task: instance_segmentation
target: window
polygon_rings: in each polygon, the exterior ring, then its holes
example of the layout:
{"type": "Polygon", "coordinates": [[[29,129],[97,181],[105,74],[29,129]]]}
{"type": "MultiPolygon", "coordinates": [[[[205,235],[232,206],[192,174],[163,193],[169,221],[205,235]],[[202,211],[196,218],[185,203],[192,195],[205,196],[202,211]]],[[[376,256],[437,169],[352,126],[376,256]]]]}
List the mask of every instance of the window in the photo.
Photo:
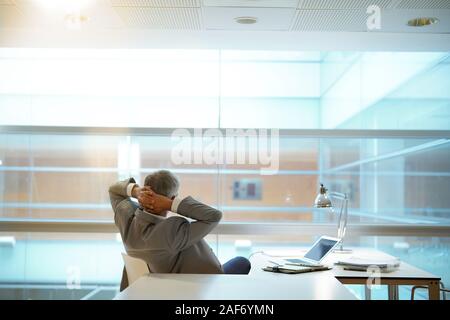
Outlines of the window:
{"type": "MultiPolygon", "coordinates": [[[[242,225],[259,227],[300,226],[335,227],[336,212],[311,208],[321,181],[328,189],[348,193],[350,201],[349,224],[356,227],[363,224],[427,227],[430,233],[418,239],[410,234],[396,237],[396,241],[410,244],[407,257],[411,258],[416,247],[428,258],[425,248],[443,245],[448,252],[448,239],[433,233],[433,227],[450,226],[450,203],[447,194],[450,187],[450,67],[450,52],[314,52],[213,50],[21,49],[0,49],[0,220],[41,219],[111,221],[112,216],[107,189],[116,180],[132,176],[141,182],[152,171],[163,168],[172,170],[181,180],[181,196],[189,194],[222,210],[224,214],[221,228],[209,240],[221,256],[240,247],[234,240],[250,240],[257,247],[259,231],[236,234],[226,226],[242,225]],[[176,129],[216,128],[224,132],[229,128],[280,129],[279,150],[279,169],[275,175],[261,175],[259,164],[175,164],[171,154],[176,143],[169,135],[176,129]]],[[[264,238],[264,244],[288,246],[288,242],[307,244],[312,239],[310,234],[293,240],[271,233],[264,238]]],[[[27,240],[30,246],[43,244],[51,235],[44,233],[41,238],[30,236],[27,240]]],[[[448,272],[442,270],[440,260],[428,270],[445,276],[448,285],[448,272]]],[[[81,235],[74,240],[74,246],[85,244],[81,235]]],[[[109,285],[118,281],[104,278],[101,283],[109,285]]],[[[376,245],[378,237],[373,236],[371,245],[376,245]]],[[[353,242],[364,244],[364,238],[353,242]]],[[[388,240],[383,248],[390,249],[388,240]]],[[[31,278],[17,278],[18,282],[31,278]]]]}

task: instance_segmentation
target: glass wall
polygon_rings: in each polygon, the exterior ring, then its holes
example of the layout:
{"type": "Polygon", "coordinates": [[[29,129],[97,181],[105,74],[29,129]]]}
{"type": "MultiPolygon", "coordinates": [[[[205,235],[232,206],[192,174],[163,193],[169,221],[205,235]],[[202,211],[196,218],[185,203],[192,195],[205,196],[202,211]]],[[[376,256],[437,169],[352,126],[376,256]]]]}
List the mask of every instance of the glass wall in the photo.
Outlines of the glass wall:
{"type": "MultiPolygon", "coordinates": [[[[146,175],[158,169],[170,169],[179,176],[181,183],[180,196],[190,195],[222,210],[225,214],[222,223],[248,223],[329,224],[335,222],[336,212],[312,209],[320,181],[332,190],[349,194],[350,224],[450,226],[450,204],[447,194],[450,189],[450,89],[450,52],[312,52],[213,50],[36,49],[2,48],[0,52],[0,222],[6,219],[113,220],[107,190],[114,181],[132,176],[142,183],[146,175]],[[178,142],[169,135],[176,129],[218,128],[224,134],[227,128],[256,129],[281,129],[277,147],[279,167],[275,174],[261,175],[261,164],[237,163],[206,163],[176,164],[172,154],[178,142]]],[[[22,284],[64,285],[65,271],[71,259],[80,260],[84,246],[91,246],[90,253],[104,250],[105,258],[91,260],[83,279],[89,293],[99,286],[117,286],[121,271],[120,251],[122,247],[114,235],[58,234],[19,233],[2,235],[0,246],[2,257],[0,280],[7,286],[22,284]],[[56,252],[66,245],[71,257],[40,269],[29,263],[48,248],[56,252]],[[52,276],[45,275],[53,267],[59,269],[52,276]],[[109,264],[114,266],[103,273],[102,268],[109,264]]],[[[394,239],[409,250],[405,256],[386,245],[392,240],[379,237],[355,240],[354,245],[376,246],[441,276],[448,286],[448,238],[407,236],[394,239]],[[422,262],[413,260],[419,250],[422,262]],[[434,264],[421,263],[432,257],[434,264]]],[[[241,247],[234,240],[251,240],[251,252],[262,246],[309,245],[312,237],[272,235],[259,239],[253,236],[218,235],[207,238],[222,260],[241,247]]],[[[202,151],[204,138],[193,138],[192,152],[202,151]]],[[[225,149],[226,153],[238,154],[238,149],[225,149]]],[[[47,261],[57,260],[54,254],[47,261]]]]}
{"type": "MultiPolygon", "coordinates": [[[[118,291],[123,266],[120,254],[123,250],[120,238],[113,234],[41,233],[0,233],[3,241],[0,251],[0,299],[112,299],[118,291]],[[5,238],[15,238],[7,246],[5,238]]],[[[450,239],[429,237],[383,237],[366,236],[362,237],[350,237],[347,244],[354,248],[367,247],[377,249],[397,257],[406,262],[433,273],[442,275],[442,281],[448,285],[449,281],[448,266],[450,262],[450,239]]],[[[302,235],[236,235],[220,235],[212,234],[205,238],[222,263],[237,255],[246,256],[253,262],[263,249],[266,253],[293,250],[299,252],[304,251],[318,237],[302,235]]],[[[386,286],[372,289],[372,299],[388,299],[386,286]]],[[[349,289],[360,299],[364,299],[364,286],[350,285],[349,289]]],[[[400,299],[410,299],[410,286],[400,286],[400,299]]],[[[428,299],[428,290],[418,290],[415,298],[419,300],[428,299]]]]}
{"type": "Polygon", "coordinates": [[[228,128],[285,128],[298,129],[319,128],[447,130],[449,125],[449,91],[447,87],[449,72],[449,52],[284,52],[272,51],[117,49],[35,49],[1,48],[0,53],[0,125],[90,126],[111,127],[228,128]]]}
{"type": "Polygon", "coordinates": [[[377,129],[449,130],[449,92],[446,83],[450,74],[448,53],[367,52],[355,54],[331,53],[325,56],[322,64],[321,101],[320,128],[377,129]]]}
{"type": "Polygon", "coordinates": [[[224,222],[332,222],[333,212],[312,209],[312,204],[318,191],[318,185],[321,181],[331,190],[348,193],[351,223],[450,224],[450,201],[444,194],[450,185],[450,145],[448,139],[385,138],[309,138],[280,136],[279,145],[279,170],[274,175],[261,175],[258,164],[209,165],[205,164],[179,165],[173,164],[171,152],[178,143],[169,136],[117,136],[50,134],[5,134],[0,136],[0,153],[3,163],[0,170],[0,181],[2,185],[0,216],[10,218],[111,220],[112,215],[109,202],[108,187],[116,181],[132,176],[142,184],[147,174],[162,168],[169,169],[177,174],[181,182],[180,196],[190,195],[224,211],[224,222]],[[259,191],[252,197],[240,193],[247,183],[256,185],[259,191]]]}
{"type": "Polygon", "coordinates": [[[348,193],[350,197],[350,214],[354,221],[365,222],[428,224],[448,224],[450,216],[450,203],[448,198],[444,196],[445,190],[449,190],[450,184],[449,174],[450,170],[450,145],[448,139],[327,139],[323,141],[322,174],[322,180],[327,181],[330,189],[348,193]]]}

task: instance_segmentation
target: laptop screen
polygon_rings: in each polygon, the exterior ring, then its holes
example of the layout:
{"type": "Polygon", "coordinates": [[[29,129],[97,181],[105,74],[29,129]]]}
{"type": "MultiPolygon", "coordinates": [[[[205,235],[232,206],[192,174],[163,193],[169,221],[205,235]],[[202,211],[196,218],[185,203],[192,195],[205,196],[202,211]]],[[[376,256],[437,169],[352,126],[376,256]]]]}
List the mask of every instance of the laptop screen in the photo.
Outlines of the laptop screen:
{"type": "Polygon", "coordinates": [[[322,238],[306,253],[304,257],[315,261],[319,261],[335,246],[338,241],[330,239],[322,238]]]}

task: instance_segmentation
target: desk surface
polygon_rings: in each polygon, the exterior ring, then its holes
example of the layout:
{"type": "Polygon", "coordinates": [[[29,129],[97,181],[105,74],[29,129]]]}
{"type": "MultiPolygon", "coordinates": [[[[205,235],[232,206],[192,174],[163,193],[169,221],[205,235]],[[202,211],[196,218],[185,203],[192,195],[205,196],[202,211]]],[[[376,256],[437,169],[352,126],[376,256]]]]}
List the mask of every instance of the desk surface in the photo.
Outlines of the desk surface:
{"type": "MultiPolygon", "coordinates": [[[[380,273],[380,278],[385,279],[402,279],[407,280],[411,279],[422,280],[435,280],[439,281],[441,278],[426,271],[413,266],[401,260],[399,268],[395,271],[386,273],[380,273]]],[[[339,279],[352,278],[367,278],[368,273],[366,272],[346,270],[341,266],[334,266],[332,271],[335,277],[339,279]]],[[[365,258],[379,259],[388,258],[394,258],[394,257],[383,252],[371,249],[355,249],[352,254],[358,257],[365,258]]],[[[333,263],[342,258],[346,257],[346,254],[332,254],[327,262],[333,263]]]]}
{"type": "Polygon", "coordinates": [[[265,272],[264,274],[252,275],[211,275],[189,274],[149,274],[140,278],[128,288],[117,295],[114,299],[123,300],[138,300],[142,299],[159,300],[266,300],[324,300],[328,299],[337,300],[349,300],[356,299],[354,295],[337,280],[333,277],[316,272],[292,275],[278,274],[265,272]]]}
{"type": "MultiPolygon", "coordinates": [[[[339,266],[333,264],[341,259],[345,259],[354,256],[359,258],[376,259],[394,259],[394,257],[384,252],[373,249],[368,249],[356,248],[350,253],[332,253],[327,256],[322,263],[330,266],[334,269],[322,272],[324,273],[328,273],[337,278],[362,278],[366,279],[368,277],[368,273],[363,271],[358,271],[344,270],[343,266],[339,266]]],[[[415,267],[401,260],[399,268],[396,271],[384,273],[380,273],[380,278],[411,279],[436,280],[440,280],[440,277],[421,269],[415,267]]],[[[252,274],[261,272],[261,268],[266,265],[268,260],[278,262],[282,262],[282,258],[293,257],[300,257],[307,251],[306,250],[298,250],[290,252],[286,251],[281,253],[286,254],[275,257],[268,256],[252,258],[252,274]]]]}
{"type": "MultiPolygon", "coordinates": [[[[340,282],[347,279],[366,279],[368,275],[366,272],[344,270],[338,266],[333,266],[333,270],[290,275],[267,272],[260,269],[270,264],[267,260],[276,260],[281,257],[275,258],[264,255],[256,255],[251,258],[252,269],[249,275],[223,275],[187,274],[149,274],[142,277],[125,290],[117,295],[114,299],[123,300],[136,300],[143,299],[162,300],[166,299],[177,300],[268,300],[351,300],[357,298],[340,282]]],[[[441,279],[438,277],[401,261],[400,270],[390,273],[382,273],[381,277],[387,279],[441,279]]],[[[368,249],[357,249],[351,254],[374,258],[391,257],[379,251],[368,249]]],[[[332,264],[341,258],[350,256],[345,254],[330,254],[323,263],[332,264]]]]}
{"type": "MultiPolygon", "coordinates": [[[[361,248],[356,248],[350,253],[332,253],[327,256],[322,263],[332,266],[332,270],[325,272],[332,273],[337,279],[354,278],[361,278],[366,279],[370,275],[366,272],[345,270],[342,266],[337,266],[333,264],[341,259],[345,259],[354,256],[359,258],[376,259],[393,259],[394,257],[381,251],[375,249],[361,248]]],[[[436,280],[440,281],[440,277],[401,261],[399,268],[395,271],[387,273],[381,273],[380,277],[384,279],[406,279],[436,280]]],[[[266,263],[267,260],[277,261],[283,258],[281,257],[277,257],[273,258],[267,256],[263,258],[252,259],[252,265],[256,264],[259,265],[266,263]]],[[[285,251],[286,256],[301,256],[307,251],[305,250],[299,250],[293,251],[289,255],[289,251],[285,251]]],[[[253,268],[252,268],[252,271],[259,271],[253,268]]]]}

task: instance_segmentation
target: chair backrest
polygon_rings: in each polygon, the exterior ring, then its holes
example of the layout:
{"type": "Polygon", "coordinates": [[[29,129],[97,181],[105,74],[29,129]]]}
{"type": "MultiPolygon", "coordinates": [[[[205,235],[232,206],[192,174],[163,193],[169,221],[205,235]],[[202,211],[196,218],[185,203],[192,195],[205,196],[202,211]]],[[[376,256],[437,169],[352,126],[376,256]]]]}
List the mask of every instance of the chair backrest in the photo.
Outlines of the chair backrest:
{"type": "Polygon", "coordinates": [[[124,262],[128,280],[128,285],[130,285],[143,275],[149,273],[149,269],[146,263],[146,262],[141,259],[132,257],[125,253],[122,253],[122,257],[124,262]]]}

